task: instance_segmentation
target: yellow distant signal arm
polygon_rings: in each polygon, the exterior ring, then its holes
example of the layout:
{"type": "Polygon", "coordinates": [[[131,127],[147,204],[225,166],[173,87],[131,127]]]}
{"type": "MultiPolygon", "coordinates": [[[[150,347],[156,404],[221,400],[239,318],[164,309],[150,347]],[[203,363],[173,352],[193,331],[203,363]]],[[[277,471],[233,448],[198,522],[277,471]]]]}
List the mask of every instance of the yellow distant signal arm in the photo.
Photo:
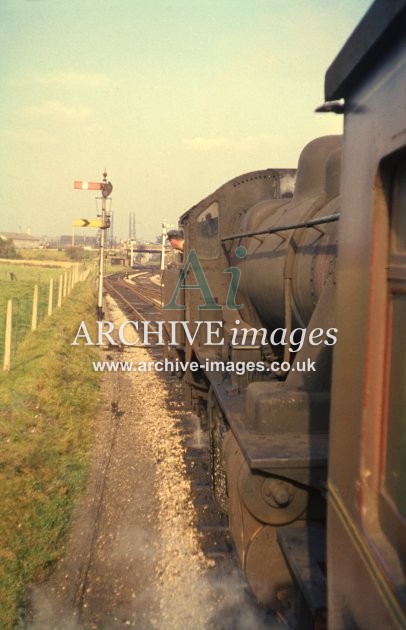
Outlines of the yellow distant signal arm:
{"type": "Polygon", "coordinates": [[[102,218],[98,218],[92,219],[78,218],[73,221],[73,227],[77,227],[81,228],[88,227],[103,229],[107,229],[110,225],[110,221],[107,217],[104,223],[102,218]]]}

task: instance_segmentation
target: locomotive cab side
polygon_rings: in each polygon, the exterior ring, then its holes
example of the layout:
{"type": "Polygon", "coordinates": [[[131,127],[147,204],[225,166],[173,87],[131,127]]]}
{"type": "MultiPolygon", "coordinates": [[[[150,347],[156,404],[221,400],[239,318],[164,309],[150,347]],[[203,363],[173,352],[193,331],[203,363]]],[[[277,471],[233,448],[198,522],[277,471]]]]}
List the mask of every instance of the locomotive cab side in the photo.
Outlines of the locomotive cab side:
{"type": "Polygon", "coordinates": [[[345,127],[343,151],[342,212],[339,229],[340,253],[337,274],[337,325],[340,337],[334,356],[332,392],[328,493],[328,549],[329,623],[331,628],[406,628],[405,542],[406,538],[406,349],[404,329],[406,318],[406,120],[406,44],[403,27],[406,19],[405,1],[393,2],[377,1],[371,7],[326,74],[326,100],[344,99],[345,127]]]}

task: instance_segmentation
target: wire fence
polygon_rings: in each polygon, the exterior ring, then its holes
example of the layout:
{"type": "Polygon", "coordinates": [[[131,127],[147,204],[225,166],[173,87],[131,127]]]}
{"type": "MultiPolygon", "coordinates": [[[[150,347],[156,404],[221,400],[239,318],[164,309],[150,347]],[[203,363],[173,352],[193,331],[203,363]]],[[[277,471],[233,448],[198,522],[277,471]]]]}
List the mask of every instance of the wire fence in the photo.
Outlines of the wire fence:
{"type": "Polygon", "coordinates": [[[37,328],[39,324],[52,314],[54,310],[63,306],[63,302],[69,295],[77,282],[85,280],[91,269],[75,265],[56,276],[44,280],[40,273],[34,272],[30,280],[17,280],[12,271],[7,279],[12,283],[11,298],[2,300],[2,312],[0,312],[0,358],[2,362],[3,370],[10,370],[14,358],[19,345],[26,336],[37,328]]]}

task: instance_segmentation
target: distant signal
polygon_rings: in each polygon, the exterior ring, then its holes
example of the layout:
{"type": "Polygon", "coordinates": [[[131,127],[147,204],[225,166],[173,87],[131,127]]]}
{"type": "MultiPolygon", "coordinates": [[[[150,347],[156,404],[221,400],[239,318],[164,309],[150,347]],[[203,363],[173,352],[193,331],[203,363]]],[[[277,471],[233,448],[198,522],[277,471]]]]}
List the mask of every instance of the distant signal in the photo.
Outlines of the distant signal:
{"type": "Polygon", "coordinates": [[[102,229],[106,229],[110,226],[110,222],[108,218],[105,222],[100,218],[90,219],[78,218],[73,221],[73,227],[90,227],[102,229]]]}

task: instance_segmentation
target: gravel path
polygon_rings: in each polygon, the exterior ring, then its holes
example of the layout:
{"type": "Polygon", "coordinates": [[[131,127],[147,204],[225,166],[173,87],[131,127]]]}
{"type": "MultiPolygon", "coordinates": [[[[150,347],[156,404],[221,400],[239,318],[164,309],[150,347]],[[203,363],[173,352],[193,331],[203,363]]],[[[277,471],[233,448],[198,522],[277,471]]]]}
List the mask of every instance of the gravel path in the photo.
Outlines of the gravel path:
{"type": "MultiPolygon", "coordinates": [[[[33,587],[31,594],[32,620],[25,626],[31,630],[58,629],[110,629],[134,626],[140,630],[155,628],[169,630],[206,628],[256,630],[265,626],[255,609],[240,605],[245,587],[238,573],[229,575],[221,582],[213,569],[214,561],[207,559],[201,551],[189,481],[185,475],[182,438],[179,429],[179,418],[185,413],[176,396],[179,386],[176,380],[163,379],[153,371],[144,373],[109,373],[104,375],[104,403],[97,425],[90,478],[85,495],[75,511],[73,525],[67,542],[66,553],[47,583],[33,587]]],[[[147,361],[151,358],[145,349],[127,347],[123,352],[106,350],[105,360],[147,361]]],[[[118,325],[125,317],[110,299],[108,317],[118,325]]]]}

